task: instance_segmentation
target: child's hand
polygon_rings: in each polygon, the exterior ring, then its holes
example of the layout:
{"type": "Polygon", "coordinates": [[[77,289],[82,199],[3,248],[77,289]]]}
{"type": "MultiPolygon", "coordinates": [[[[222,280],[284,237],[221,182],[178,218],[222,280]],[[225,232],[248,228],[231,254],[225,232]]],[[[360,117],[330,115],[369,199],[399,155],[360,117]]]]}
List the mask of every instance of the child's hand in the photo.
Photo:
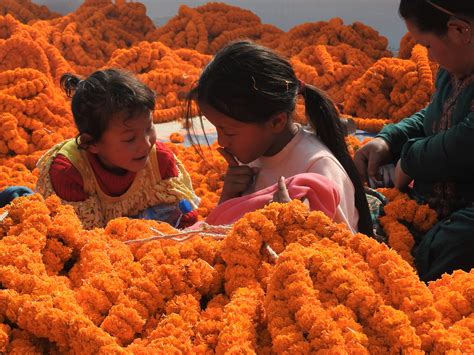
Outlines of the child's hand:
{"type": "Polygon", "coordinates": [[[271,201],[269,202],[272,202],[287,203],[291,201],[285,182],[285,178],[283,176],[279,178],[276,192],[275,192],[271,201]]]}
{"type": "Polygon", "coordinates": [[[247,190],[253,183],[257,170],[246,165],[240,165],[237,161],[234,156],[222,148],[218,148],[219,153],[224,157],[228,164],[228,169],[226,174],[224,178],[224,184],[221,196],[219,202],[220,203],[232,198],[241,196],[241,194],[247,190]]]}
{"type": "Polygon", "coordinates": [[[405,191],[412,180],[412,178],[406,174],[405,173],[402,169],[401,166],[401,159],[400,159],[397,164],[395,170],[395,177],[394,184],[397,189],[401,191],[405,191]]]}

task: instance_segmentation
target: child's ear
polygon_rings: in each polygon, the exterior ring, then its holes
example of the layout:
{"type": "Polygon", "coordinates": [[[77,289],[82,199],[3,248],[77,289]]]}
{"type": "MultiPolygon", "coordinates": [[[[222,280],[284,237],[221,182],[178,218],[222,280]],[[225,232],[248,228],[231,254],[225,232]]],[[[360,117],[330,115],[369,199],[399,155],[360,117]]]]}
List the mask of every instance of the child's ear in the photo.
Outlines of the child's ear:
{"type": "Polygon", "coordinates": [[[99,150],[96,143],[88,145],[87,145],[85,149],[89,152],[93,154],[98,154],[99,150]]]}
{"type": "Polygon", "coordinates": [[[287,125],[289,117],[288,118],[288,113],[284,112],[282,112],[277,114],[273,115],[269,122],[270,123],[270,127],[275,133],[279,133],[284,130],[287,125]]]}
{"type": "Polygon", "coordinates": [[[93,154],[97,154],[99,150],[97,142],[94,142],[94,140],[92,136],[86,133],[82,133],[79,138],[79,142],[81,147],[87,151],[93,154]]]}

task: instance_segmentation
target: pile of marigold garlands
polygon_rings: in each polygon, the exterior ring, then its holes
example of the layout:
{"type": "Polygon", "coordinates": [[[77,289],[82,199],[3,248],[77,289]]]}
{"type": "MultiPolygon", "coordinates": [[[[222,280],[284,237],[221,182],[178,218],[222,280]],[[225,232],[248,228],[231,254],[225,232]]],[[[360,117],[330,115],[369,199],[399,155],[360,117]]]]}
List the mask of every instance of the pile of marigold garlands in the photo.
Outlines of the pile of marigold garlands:
{"type": "MultiPolygon", "coordinates": [[[[221,233],[210,237],[205,230],[184,242],[162,239],[178,232],[167,224],[123,218],[113,220],[104,229],[84,230],[71,207],[60,204],[56,196],[44,200],[38,195],[15,199],[12,204],[0,210],[3,219],[0,227],[0,353],[86,353],[90,354],[207,353],[287,353],[308,354],[320,351],[330,353],[471,353],[474,349],[474,273],[455,272],[427,285],[420,281],[411,265],[392,249],[362,234],[353,235],[342,225],[335,224],[321,212],[311,212],[299,201],[283,204],[274,203],[261,210],[249,214],[234,224],[225,237],[221,233]]],[[[401,218],[414,218],[414,225],[421,230],[428,228],[437,219],[432,211],[412,205],[401,218]]],[[[394,203],[406,198],[395,191],[385,191],[394,203]]],[[[392,236],[401,244],[408,242],[393,228],[392,236]]],[[[386,223],[396,223],[396,217],[388,216],[386,223]]]]}
{"type": "MultiPolygon", "coordinates": [[[[273,204],[246,216],[231,227],[201,230],[189,236],[162,223],[122,218],[111,221],[104,229],[84,230],[71,207],[61,205],[55,196],[44,200],[37,195],[17,199],[0,212],[0,353],[198,353],[339,353],[474,353],[474,273],[455,272],[427,285],[418,280],[410,253],[414,243],[412,232],[424,233],[437,222],[436,213],[395,190],[383,190],[390,201],[380,222],[388,239],[388,246],[360,234],[352,235],[341,225],[334,224],[320,212],[310,212],[298,201],[285,205],[273,204]]],[[[113,66],[131,71],[157,92],[156,123],[182,118],[184,98],[213,54],[229,41],[246,37],[288,56],[299,78],[326,90],[346,117],[352,117],[361,129],[374,132],[425,107],[432,92],[437,67],[428,61],[426,48],[416,45],[408,35],[402,39],[399,59],[387,51],[387,40],[362,22],[347,25],[340,19],[301,24],[286,32],[264,23],[250,11],[221,3],[210,3],[194,8],[182,6],[177,15],[160,28],[153,24],[143,3],[105,0],[86,0],[76,11],[63,17],[27,0],[10,0],[0,3],[0,189],[13,185],[35,186],[38,172],[35,166],[39,157],[54,144],[76,135],[68,100],[57,84],[63,73],[72,72],[85,76],[95,70],[113,66]]],[[[202,203],[197,211],[202,220],[217,204],[227,164],[213,146],[183,147],[181,135],[175,133],[169,146],[186,165],[202,203]]],[[[364,144],[353,137],[346,138],[351,155],[364,144]]],[[[305,121],[303,104],[298,102],[298,120],[305,121]]]]}

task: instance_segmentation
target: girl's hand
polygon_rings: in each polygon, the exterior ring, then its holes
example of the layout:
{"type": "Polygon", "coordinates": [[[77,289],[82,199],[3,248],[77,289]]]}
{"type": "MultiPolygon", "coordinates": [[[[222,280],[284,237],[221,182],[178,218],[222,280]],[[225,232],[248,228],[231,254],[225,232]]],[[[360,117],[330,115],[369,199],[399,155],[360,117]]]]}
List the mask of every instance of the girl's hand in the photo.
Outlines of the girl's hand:
{"type": "Polygon", "coordinates": [[[375,138],[356,151],[354,159],[355,164],[361,179],[364,182],[368,182],[369,177],[377,181],[380,181],[380,177],[378,174],[379,168],[389,162],[392,158],[390,148],[387,142],[381,138],[375,138]]]}
{"type": "Polygon", "coordinates": [[[291,201],[285,182],[285,178],[283,176],[279,178],[278,183],[278,187],[276,191],[273,196],[272,200],[269,202],[272,202],[287,203],[291,201]]]}
{"type": "Polygon", "coordinates": [[[224,184],[220,199],[219,204],[229,199],[241,196],[253,183],[257,170],[246,165],[239,165],[234,156],[222,148],[218,148],[219,153],[224,157],[228,164],[228,169],[224,178],[224,184]]]}
{"type": "Polygon", "coordinates": [[[401,167],[401,158],[397,163],[395,170],[395,179],[394,183],[396,188],[401,191],[405,191],[406,190],[413,179],[409,176],[405,174],[401,167]]]}

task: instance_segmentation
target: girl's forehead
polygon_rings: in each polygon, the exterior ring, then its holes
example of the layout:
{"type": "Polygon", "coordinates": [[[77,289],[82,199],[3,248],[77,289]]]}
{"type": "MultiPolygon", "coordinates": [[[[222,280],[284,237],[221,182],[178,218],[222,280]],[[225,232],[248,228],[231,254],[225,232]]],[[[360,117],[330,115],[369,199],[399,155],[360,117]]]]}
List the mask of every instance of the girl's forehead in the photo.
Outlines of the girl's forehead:
{"type": "Polygon", "coordinates": [[[149,124],[152,119],[152,115],[150,111],[146,110],[147,111],[141,111],[134,113],[130,114],[124,113],[120,113],[113,115],[109,122],[109,127],[121,130],[126,130],[135,129],[147,124],[149,124]]]}
{"type": "Polygon", "coordinates": [[[209,120],[213,125],[221,127],[236,128],[240,128],[248,125],[249,123],[242,122],[235,119],[219,111],[213,107],[205,103],[200,103],[200,109],[205,118],[209,120]]]}

